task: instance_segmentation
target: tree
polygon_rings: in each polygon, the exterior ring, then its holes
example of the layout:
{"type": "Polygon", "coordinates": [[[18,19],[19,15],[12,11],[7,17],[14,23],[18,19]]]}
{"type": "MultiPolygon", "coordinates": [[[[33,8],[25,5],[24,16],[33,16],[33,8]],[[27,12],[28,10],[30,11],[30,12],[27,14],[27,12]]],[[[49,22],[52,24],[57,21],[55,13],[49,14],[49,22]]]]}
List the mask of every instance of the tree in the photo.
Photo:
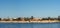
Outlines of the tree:
{"type": "Polygon", "coordinates": [[[35,17],[31,16],[31,20],[32,19],[35,17]]]}
{"type": "Polygon", "coordinates": [[[21,21],[22,20],[21,17],[19,17],[15,19],[12,20],[15,21],[21,21]]]}
{"type": "Polygon", "coordinates": [[[15,21],[17,19],[12,18],[12,21],[15,21]]]}
{"type": "Polygon", "coordinates": [[[31,19],[27,17],[28,18],[25,17],[24,19],[25,21],[29,21],[31,19]]]}
{"type": "Polygon", "coordinates": [[[20,16],[19,18],[16,19],[19,21],[21,21],[22,20],[20,16]]]}
{"type": "Polygon", "coordinates": [[[1,21],[1,17],[0,19],[1,21]]]}
{"type": "Polygon", "coordinates": [[[51,19],[49,16],[48,19],[51,19]]]}
{"type": "Polygon", "coordinates": [[[6,21],[10,21],[10,19],[3,18],[5,19],[2,20],[6,21]]]}
{"type": "Polygon", "coordinates": [[[48,18],[42,18],[42,20],[48,20],[48,18]]]}
{"type": "Polygon", "coordinates": [[[60,16],[58,16],[58,20],[60,21],[60,16]]]}

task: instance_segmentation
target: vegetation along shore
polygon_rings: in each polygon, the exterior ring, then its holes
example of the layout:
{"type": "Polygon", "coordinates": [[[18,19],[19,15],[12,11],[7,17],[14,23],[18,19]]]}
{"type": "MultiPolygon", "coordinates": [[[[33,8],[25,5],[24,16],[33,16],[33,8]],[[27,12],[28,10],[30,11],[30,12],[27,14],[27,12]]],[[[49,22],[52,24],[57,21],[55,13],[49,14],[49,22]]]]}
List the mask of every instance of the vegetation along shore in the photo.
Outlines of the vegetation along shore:
{"type": "Polygon", "coordinates": [[[60,16],[57,17],[59,18],[53,18],[49,17],[45,18],[34,18],[32,15],[30,18],[26,17],[22,18],[23,17],[13,18],[0,18],[0,23],[49,23],[60,22],[60,16]]]}

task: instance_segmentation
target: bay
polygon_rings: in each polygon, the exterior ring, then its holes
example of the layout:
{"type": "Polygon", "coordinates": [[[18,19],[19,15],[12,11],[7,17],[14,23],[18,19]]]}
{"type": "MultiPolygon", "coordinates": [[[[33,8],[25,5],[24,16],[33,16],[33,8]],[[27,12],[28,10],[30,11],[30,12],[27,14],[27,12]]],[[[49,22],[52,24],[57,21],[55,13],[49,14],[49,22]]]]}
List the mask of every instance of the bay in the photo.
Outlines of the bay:
{"type": "Polygon", "coordinates": [[[60,28],[60,23],[0,23],[0,28],[60,28]]]}

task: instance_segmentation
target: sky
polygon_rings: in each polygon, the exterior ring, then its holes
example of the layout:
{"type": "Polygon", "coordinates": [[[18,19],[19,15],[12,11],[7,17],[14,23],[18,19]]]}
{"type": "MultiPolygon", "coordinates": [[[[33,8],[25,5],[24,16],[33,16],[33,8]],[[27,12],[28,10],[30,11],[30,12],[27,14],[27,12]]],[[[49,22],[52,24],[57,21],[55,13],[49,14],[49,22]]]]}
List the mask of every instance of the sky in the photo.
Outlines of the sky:
{"type": "Polygon", "coordinates": [[[28,17],[32,16],[37,17],[56,17],[60,15],[60,0],[0,0],[0,16],[1,18],[8,17],[15,17],[13,18],[18,17],[28,17]]]}

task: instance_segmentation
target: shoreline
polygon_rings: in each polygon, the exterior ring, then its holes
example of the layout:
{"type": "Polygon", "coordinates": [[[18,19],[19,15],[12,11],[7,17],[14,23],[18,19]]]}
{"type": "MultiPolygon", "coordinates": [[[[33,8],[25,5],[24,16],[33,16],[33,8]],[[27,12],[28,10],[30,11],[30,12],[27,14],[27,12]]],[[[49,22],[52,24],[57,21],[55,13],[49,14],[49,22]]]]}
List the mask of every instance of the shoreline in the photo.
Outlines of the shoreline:
{"type": "Polygon", "coordinates": [[[56,23],[60,21],[29,21],[31,22],[27,21],[0,21],[0,23],[56,23]]]}

